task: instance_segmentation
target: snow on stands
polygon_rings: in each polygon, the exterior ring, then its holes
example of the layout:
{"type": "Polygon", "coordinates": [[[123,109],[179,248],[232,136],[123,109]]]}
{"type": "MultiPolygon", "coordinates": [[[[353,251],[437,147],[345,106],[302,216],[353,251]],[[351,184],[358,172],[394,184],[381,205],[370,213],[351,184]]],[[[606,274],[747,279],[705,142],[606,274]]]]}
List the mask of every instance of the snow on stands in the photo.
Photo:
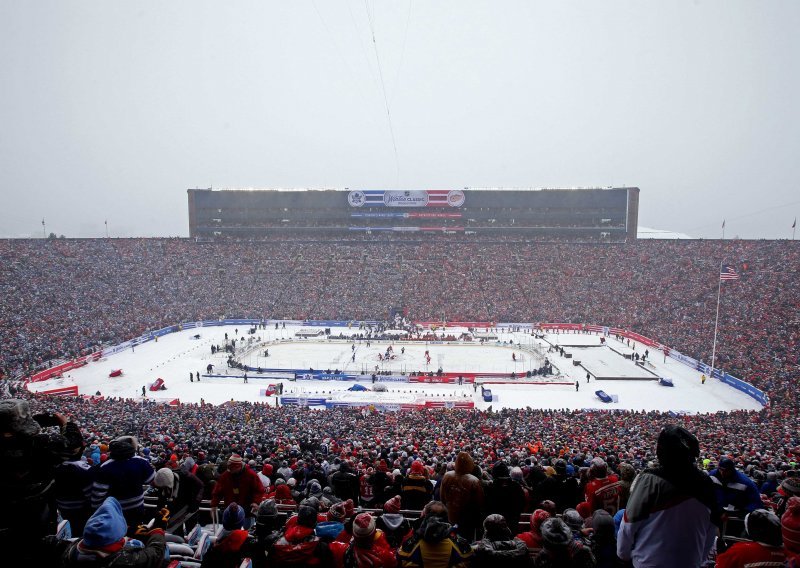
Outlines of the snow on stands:
{"type": "MultiPolygon", "coordinates": [[[[644,366],[630,358],[634,347],[609,335],[602,345],[599,334],[545,333],[537,337],[525,332],[510,333],[500,327],[496,341],[427,342],[398,339],[387,341],[329,340],[324,336],[301,338],[296,333],[309,327],[287,323],[285,328],[269,326],[249,336],[247,325],[196,328],[171,333],[65,372],[63,376],[29,384],[30,389],[39,392],[61,389],[65,392],[108,397],[140,398],[144,385],[147,397],[167,401],[220,403],[236,400],[277,403],[277,397],[293,402],[335,405],[369,403],[390,410],[413,406],[465,406],[477,408],[588,408],[706,412],[762,408],[756,400],[716,379],[701,384],[701,373],[652,348],[644,366]],[[226,367],[227,352],[211,353],[211,345],[224,346],[226,332],[232,340],[238,328],[237,359],[252,369],[245,384],[242,370],[226,367]],[[553,375],[526,377],[527,371],[538,369],[543,356],[553,365],[553,375]],[[269,385],[283,383],[283,395],[264,396],[269,385]],[[618,402],[602,403],[595,394],[599,389],[617,398],[618,402]],[[161,377],[167,390],[151,392],[146,388],[161,377]],[[386,392],[372,392],[372,374],[379,372],[377,379],[386,392]],[[370,389],[367,393],[347,391],[356,382],[370,389]],[[453,381],[449,383],[406,382],[412,373],[425,373],[412,379],[418,381],[453,381]],[[659,386],[659,377],[672,379],[674,388],[659,386]],[[480,384],[492,391],[491,401],[484,401],[480,384]],[[310,368],[315,370],[312,380],[303,380],[310,368]],[[108,377],[114,370],[123,370],[119,377],[108,377]],[[458,384],[457,375],[463,376],[463,384],[458,384]],[[440,367],[444,376],[435,376],[440,367]]],[[[358,329],[331,327],[332,336],[356,334],[358,329]]],[[[447,328],[448,333],[458,338],[467,328],[447,328]]],[[[644,346],[636,345],[635,353],[644,354],[644,346]]]]}

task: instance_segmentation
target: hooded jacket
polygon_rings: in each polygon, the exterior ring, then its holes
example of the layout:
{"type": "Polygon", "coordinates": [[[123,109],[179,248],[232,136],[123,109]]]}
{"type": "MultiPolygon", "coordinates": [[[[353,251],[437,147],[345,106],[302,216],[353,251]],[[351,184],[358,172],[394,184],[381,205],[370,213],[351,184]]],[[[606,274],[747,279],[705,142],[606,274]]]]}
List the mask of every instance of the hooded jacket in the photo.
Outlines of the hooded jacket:
{"type": "Polygon", "coordinates": [[[484,491],[480,480],[470,473],[474,468],[474,461],[468,453],[462,451],[457,457],[454,471],[447,472],[441,481],[441,500],[447,506],[448,518],[451,523],[459,525],[459,534],[467,535],[479,525],[482,519],[482,511],[484,504],[484,491]]]}

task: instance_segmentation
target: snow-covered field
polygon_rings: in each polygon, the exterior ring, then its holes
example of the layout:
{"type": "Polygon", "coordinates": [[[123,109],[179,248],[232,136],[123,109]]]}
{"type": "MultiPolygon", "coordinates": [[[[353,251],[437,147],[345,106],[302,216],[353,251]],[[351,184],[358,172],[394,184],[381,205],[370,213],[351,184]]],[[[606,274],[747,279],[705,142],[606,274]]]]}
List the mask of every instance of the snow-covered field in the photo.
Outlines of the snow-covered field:
{"type": "MultiPolygon", "coordinates": [[[[603,346],[598,335],[548,334],[540,341],[525,333],[499,333],[498,343],[432,343],[407,341],[355,342],[320,338],[297,339],[294,334],[300,327],[289,325],[285,328],[258,330],[255,336],[247,335],[245,326],[238,327],[237,358],[249,366],[264,368],[261,379],[248,372],[248,383],[244,385],[241,371],[226,368],[227,353],[211,354],[211,345],[224,345],[226,332],[231,339],[237,336],[235,326],[198,328],[174,333],[68,372],[64,377],[30,385],[36,391],[78,385],[79,393],[131,398],[141,397],[142,387],[162,377],[168,390],[146,394],[151,398],[220,404],[228,400],[275,401],[260,394],[270,383],[284,382],[284,395],[333,393],[338,400],[364,400],[369,398],[395,404],[419,397],[474,400],[476,408],[565,408],[589,408],[707,412],[761,408],[754,399],[716,380],[700,381],[700,373],[653,351],[647,373],[620,354],[633,352],[632,347],[609,337],[603,346]],[[295,369],[338,370],[347,373],[372,373],[376,368],[397,374],[441,369],[456,373],[524,373],[540,364],[531,351],[539,344],[556,369],[558,377],[547,380],[571,383],[567,385],[488,384],[497,400],[486,404],[471,385],[387,383],[387,393],[346,393],[353,381],[288,381],[269,369],[295,369]],[[660,386],[655,380],[586,380],[587,370],[600,376],[642,378],[652,374],[673,379],[674,388],[660,386]],[[206,375],[207,365],[214,364],[214,374],[225,374],[233,377],[203,377],[200,382],[190,382],[189,373],[206,375]],[[619,402],[604,404],[595,396],[596,389],[618,397],[619,402]],[[378,359],[391,343],[395,358],[386,362],[378,359]],[[562,357],[551,345],[563,347],[573,358],[562,357]],[[122,377],[109,378],[110,371],[122,368],[122,377]],[[587,368],[573,365],[573,360],[581,361],[587,368]],[[426,364],[425,350],[430,354],[430,364],[426,364]],[[577,380],[581,388],[577,393],[574,384],[577,380]]],[[[332,328],[332,335],[358,333],[348,328],[332,328]]],[[[466,329],[447,329],[457,336],[466,329]]],[[[644,354],[643,346],[636,346],[636,353],[644,354]]]]}

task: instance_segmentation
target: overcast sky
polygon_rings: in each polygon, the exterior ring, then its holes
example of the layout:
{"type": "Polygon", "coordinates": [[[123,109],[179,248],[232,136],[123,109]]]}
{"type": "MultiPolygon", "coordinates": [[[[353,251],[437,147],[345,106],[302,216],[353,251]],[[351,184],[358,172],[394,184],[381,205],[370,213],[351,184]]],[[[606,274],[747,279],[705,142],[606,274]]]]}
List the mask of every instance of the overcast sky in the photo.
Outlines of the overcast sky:
{"type": "Polygon", "coordinates": [[[48,231],[72,237],[104,237],[106,219],[110,236],[188,236],[187,188],[257,187],[404,188],[640,186],[640,225],[718,239],[726,218],[726,237],[791,238],[791,224],[800,211],[800,1],[517,1],[302,0],[274,2],[5,0],[0,11],[0,236],[42,236],[42,217],[48,231]]]}

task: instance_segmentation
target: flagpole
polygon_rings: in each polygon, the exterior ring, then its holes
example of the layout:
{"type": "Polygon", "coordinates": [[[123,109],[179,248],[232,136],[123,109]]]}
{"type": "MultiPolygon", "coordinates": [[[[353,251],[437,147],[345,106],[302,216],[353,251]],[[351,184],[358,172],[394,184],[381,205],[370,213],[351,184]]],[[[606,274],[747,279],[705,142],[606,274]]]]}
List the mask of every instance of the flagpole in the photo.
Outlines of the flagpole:
{"type": "Polygon", "coordinates": [[[715,322],[713,343],[712,350],[712,355],[710,376],[713,378],[714,367],[715,363],[715,355],[716,345],[718,326],[719,312],[721,291],[721,283],[722,279],[721,277],[723,260],[722,262],[721,260],[719,269],[717,273],[718,287],[718,294],[717,301],[715,322]]]}

